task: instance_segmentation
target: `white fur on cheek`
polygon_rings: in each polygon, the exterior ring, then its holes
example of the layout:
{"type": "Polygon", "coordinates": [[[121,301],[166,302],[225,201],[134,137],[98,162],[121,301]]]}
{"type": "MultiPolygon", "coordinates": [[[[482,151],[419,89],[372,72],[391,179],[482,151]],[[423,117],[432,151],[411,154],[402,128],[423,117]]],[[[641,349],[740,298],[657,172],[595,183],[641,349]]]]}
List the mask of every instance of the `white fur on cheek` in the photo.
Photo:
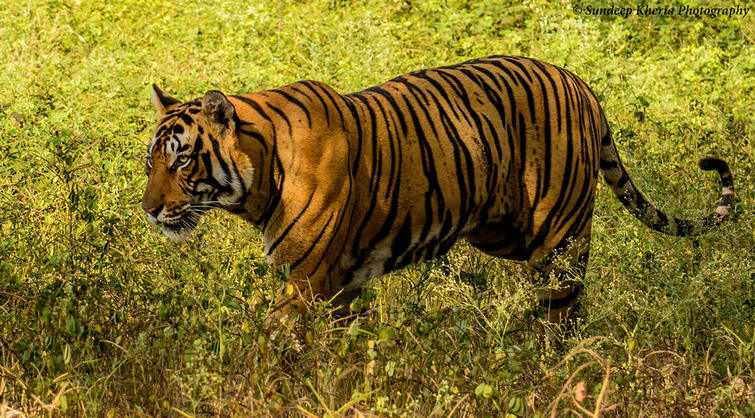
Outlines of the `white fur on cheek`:
{"type": "Polygon", "coordinates": [[[176,230],[163,226],[162,231],[165,236],[172,241],[179,242],[187,240],[191,236],[193,229],[186,228],[182,228],[176,231],[176,230]]]}
{"type": "Polygon", "coordinates": [[[227,186],[230,188],[230,192],[218,195],[217,200],[223,205],[227,205],[244,204],[240,200],[251,186],[254,174],[254,169],[250,165],[243,167],[242,161],[237,161],[238,171],[233,171],[226,173],[219,167],[212,172],[216,174],[216,181],[227,186]]]}
{"type": "Polygon", "coordinates": [[[156,226],[157,224],[158,226],[157,218],[154,216],[150,214],[146,214],[147,219],[149,223],[156,226]]]}

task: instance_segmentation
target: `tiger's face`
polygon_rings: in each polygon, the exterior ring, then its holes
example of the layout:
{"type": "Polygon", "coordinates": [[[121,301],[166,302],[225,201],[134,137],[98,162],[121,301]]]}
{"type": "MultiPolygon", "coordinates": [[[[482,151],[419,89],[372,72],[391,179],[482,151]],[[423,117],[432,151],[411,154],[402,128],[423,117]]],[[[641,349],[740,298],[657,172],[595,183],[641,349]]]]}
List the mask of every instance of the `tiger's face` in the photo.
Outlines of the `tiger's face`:
{"type": "Polygon", "coordinates": [[[238,141],[235,134],[235,111],[232,105],[221,92],[209,91],[202,99],[181,103],[153,85],[152,100],[160,115],[161,120],[149,145],[145,158],[145,168],[148,180],[142,203],[148,222],[161,227],[164,234],[171,240],[183,240],[189,237],[203,213],[212,208],[218,207],[229,208],[243,204],[253,173],[251,165],[233,162],[238,155],[238,141]]]}

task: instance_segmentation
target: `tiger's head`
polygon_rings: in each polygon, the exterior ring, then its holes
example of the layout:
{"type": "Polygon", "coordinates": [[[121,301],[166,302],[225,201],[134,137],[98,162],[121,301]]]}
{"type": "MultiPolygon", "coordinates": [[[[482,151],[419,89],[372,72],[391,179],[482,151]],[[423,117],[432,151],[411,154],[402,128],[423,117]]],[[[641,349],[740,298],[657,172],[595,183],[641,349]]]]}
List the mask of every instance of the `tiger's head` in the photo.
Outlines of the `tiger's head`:
{"type": "Polygon", "coordinates": [[[161,118],[147,151],[145,164],[148,180],[142,202],[142,206],[150,223],[161,226],[163,233],[172,240],[182,240],[188,238],[204,212],[214,207],[233,208],[243,204],[252,180],[254,170],[240,150],[235,128],[238,122],[234,107],[225,95],[218,91],[209,91],[202,98],[182,103],[153,85],[151,99],[161,118]]]}

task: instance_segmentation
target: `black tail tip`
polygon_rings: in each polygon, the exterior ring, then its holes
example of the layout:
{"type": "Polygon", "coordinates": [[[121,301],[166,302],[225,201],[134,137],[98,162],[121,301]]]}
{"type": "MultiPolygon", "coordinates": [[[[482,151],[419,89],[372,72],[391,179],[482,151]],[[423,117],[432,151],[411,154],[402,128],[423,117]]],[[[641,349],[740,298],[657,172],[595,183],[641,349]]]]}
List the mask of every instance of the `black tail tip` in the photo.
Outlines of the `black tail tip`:
{"type": "Polygon", "coordinates": [[[712,158],[704,158],[699,161],[699,167],[703,170],[716,170],[720,174],[728,173],[729,169],[728,164],[724,161],[720,159],[710,157],[712,158]]]}

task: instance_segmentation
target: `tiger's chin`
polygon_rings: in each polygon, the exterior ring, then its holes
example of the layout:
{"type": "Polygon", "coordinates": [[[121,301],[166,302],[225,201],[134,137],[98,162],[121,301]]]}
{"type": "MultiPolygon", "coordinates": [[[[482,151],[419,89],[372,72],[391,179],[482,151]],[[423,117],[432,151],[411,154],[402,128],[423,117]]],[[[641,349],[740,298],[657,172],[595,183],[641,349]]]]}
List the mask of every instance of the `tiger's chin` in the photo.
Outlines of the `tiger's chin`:
{"type": "Polygon", "coordinates": [[[194,230],[194,225],[181,225],[161,224],[163,234],[171,241],[179,242],[187,240],[191,235],[194,230]]]}

